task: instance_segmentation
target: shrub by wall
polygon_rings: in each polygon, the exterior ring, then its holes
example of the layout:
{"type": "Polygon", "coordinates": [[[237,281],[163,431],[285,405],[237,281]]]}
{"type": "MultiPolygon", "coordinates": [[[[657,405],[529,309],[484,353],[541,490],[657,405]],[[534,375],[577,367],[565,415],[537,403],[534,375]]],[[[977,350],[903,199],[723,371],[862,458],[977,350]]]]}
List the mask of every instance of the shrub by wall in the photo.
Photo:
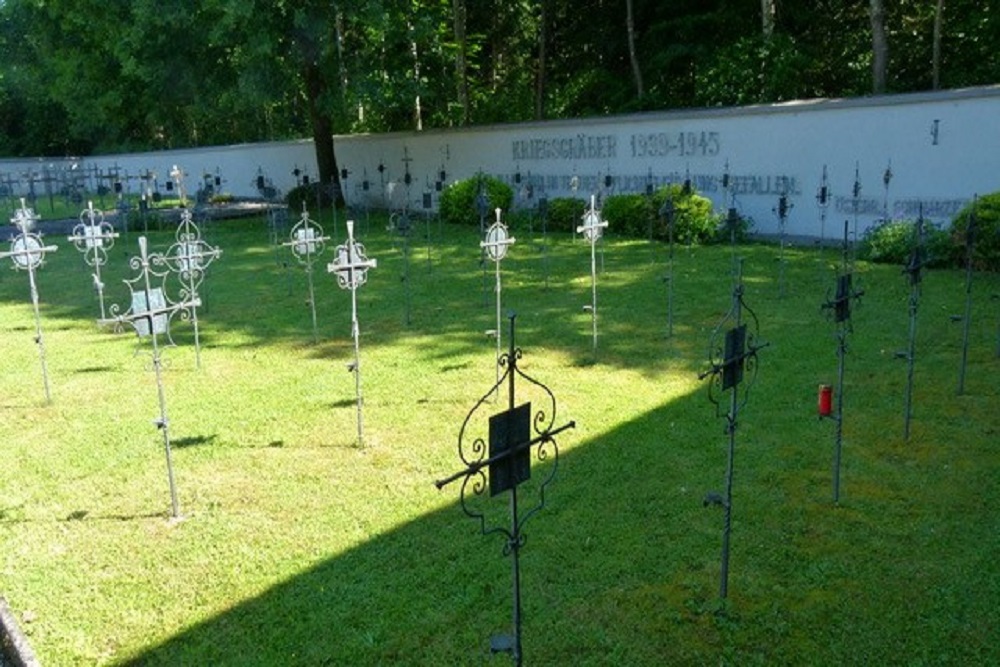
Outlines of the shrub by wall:
{"type": "Polygon", "coordinates": [[[513,199],[513,190],[506,184],[492,176],[481,174],[477,177],[455,182],[443,191],[440,200],[440,214],[444,223],[479,226],[480,216],[476,200],[479,193],[481,183],[488,200],[488,224],[492,224],[495,219],[494,209],[499,208],[506,212],[510,210],[513,199]]]}
{"type": "Polygon", "coordinates": [[[962,209],[952,221],[952,239],[956,264],[963,267],[965,263],[966,231],[971,214],[975,216],[976,224],[973,249],[973,266],[978,270],[1000,271],[1000,191],[982,196],[962,209]]]}

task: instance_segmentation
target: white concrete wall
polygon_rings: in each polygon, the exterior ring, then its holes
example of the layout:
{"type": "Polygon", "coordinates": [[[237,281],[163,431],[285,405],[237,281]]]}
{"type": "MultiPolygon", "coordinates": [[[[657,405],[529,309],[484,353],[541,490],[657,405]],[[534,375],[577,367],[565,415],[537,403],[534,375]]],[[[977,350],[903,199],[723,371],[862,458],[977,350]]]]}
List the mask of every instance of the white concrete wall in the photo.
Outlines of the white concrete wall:
{"type": "Polygon", "coordinates": [[[442,168],[450,181],[472,177],[479,169],[514,183],[516,173],[521,175],[518,205],[530,205],[524,186],[530,180],[534,185],[532,198],[574,196],[570,186],[574,174],[581,182],[575,196],[644,191],[649,178],[657,185],[689,178],[721,211],[730,203],[754,219],[757,231],[772,233],[780,229],[775,209],[783,191],[792,205],[786,224],[786,233],[840,237],[846,218],[854,228],[854,196],[855,168],[860,184],[858,232],[885,216],[915,218],[922,205],[925,218],[944,223],[976,194],[1000,190],[1000,90],[1000,86],[966,90],[845,100],[802,101],[766,106],[640,114],[593,119],[518,124],[462,130],[337,137],[335,144],[340,167],[350,170],[343,189],[349,200],[380,205],[387,200],[398,206],[408,193],[401,183],[407,163],[413,180],[409,192],[410,205],[421,208],[425,190],[432,190],[442,168]],[[824,215],[816,199],[825,166],[828,174],[829,202],[824,215]],[[882,179],[890,164],[892,176],[887,190],[882,179]],[[728,194],[722,186],[727,166],[730,177],[728,194]],[[612,188],[604,189],[605,175],[612,175],[612,188]]]}
{"type": "MultiPolygon", "coordinates": [[[[853,188],[856,168],[860,185],[858,232],[885,216],[914,218],[922,206],[925,218],[943,223],[975,195],[1000,190],[1000,86],[963,90],[843,100],[814,100],[762,106],[679,111],[481,127],[470,129],[334,137],[338,165],[348,172],[341,185],[348,204],[398,207],[408,200],[410,206],[421,210],[428,192],[432,206],[437,207],[436,184],[443,169],[446,185],[484,171],[515,185],[518,206],[534,206],[540,198],[644,191],[649,180],[656,185],[688,179],[722,211],[730,204],[754,219],[757,231],[774,234],[780,227],[774,210],[783,192],[792,206],[786,224],[786,233],[839,238],[845,219],[855,223],[853,188]],[[816,199],[825,166],[828,175],[829,205],[822,210],[816,199]],[[886,189],[882,177],[891,164],[892,177],[886,189]],[[409,188],[403,184],[407,166],[412,179],[409,188]],[[728,164],[729,189],[722,187],[728,164]],[[525,185],[533,185],[530,200],[525,185]],[[610,174],[612,187],[603,187],[610,174]]],[[[137,193],[143,185],[136,176],[155,171],[161,189],[175,163],[187,172],[186,189],[193,195],[205,174],[222,176],[221,190],[239,196],[258,196],[255,179],[260,171],[282,192],[296,185],[295,169],[315,180],[318,174],[311,140],[71,159],[0,160],[0,189],[25,190],[24,173],[42,174],[72,167],[105,173],[117,167],[129,192],[137,193]]],[[[36,186],[43,194],[50,185],[39,181],[36,186]]]]}
{"type": "MultiPolygon", "coordinates": [[[[49,176],[62,178],[67,171],[79,172],[92,194],[96,187],[95,174],[108,175],[117,174],[125,191],[138,195],[148,186],[156,186],[162,194],[175,164],[185,173],[184,184],[186,193],[192,198],[203,184],[205,175],[209,176],[213,186],[216,175],[222,180],[219,191],[243,197],[260,197],[256,186],[258,173],[262,173],[279,191],[286,192],[296,185],[295,169],[300,171],[299,180],[304,176],[314,179],[318,176],[312,140],[296,141],[200,148],[77,158],[46,158],[15,160],[0,160],[0,191],[5,195],[23,196],[27,191],[29,174],[35,174],[35,190],[40,200],[37,209],[44,214],[46,210],[45,199],[51,190],[59,191],[59,184],[43,180],[49,176]],[[146,173],[155,175],[155,183],[139,178],[146,173]]],[[[102,178],[101,183],[111,190],[113,181],[102,178]]]]}

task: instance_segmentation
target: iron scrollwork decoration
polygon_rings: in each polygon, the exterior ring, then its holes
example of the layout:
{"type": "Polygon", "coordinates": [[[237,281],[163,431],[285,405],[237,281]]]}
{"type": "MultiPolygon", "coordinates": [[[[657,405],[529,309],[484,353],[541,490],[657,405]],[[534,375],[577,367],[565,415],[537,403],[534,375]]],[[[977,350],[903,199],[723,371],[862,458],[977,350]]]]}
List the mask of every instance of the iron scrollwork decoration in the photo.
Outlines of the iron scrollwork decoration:
{"type": "Polygon", "coordinates": [[[138,239],[140,254],[131,258],[128,265],[138,273],[134,278],[124,280],[130,292],[130,307],[123,312],[118,304],[113,304],[109,307],[111,318],[100,320],[101,324],[112,325],[117,332],[123,330],[125,324],[131,325],[140,339],[149,338],[152,344],[152,363],[157,383],[160,415],[153,423],[161,431],[166,458],[173,518],[179,518],[179,507],[174,479],[165,392],[163,382],[160,337],[165,335],[168,347],[174,345],[170,332],[170,322],[176,315],[183,319],[190,319],[192,311],[201,303],[197,298],[189,298],[174,302],[168,297],[165,286],[168,269],[156,270],[166,264],[162,255],[148,253],[147,238],[141,235],[138,239]]]}
{"type": "Polygon", "coordinates": [[[315,295],[313,277],[313,266],[317,257],[324,251],[325,243],[331,239],[324,234],[322,227],[310,217],[304,201],[300,221],[293,226],[290,232],[290,240],[282,245],[291,249],[293,254],[297,260],[305,269],[307,276],[309,296],[308,301],[311,312],[314,343],[318,341],[319,337],[315,301],[315,295]]]}
{"type": "Polygon", "coordinates": [[[16,271],[25,270],[28,274],[30,297],[32,302],[35,325],[35,341],[38,347],[46,403],[50,403],[51,399],[39,305],[39,295],[35,278],[35,271],[43,265],[46,253],[58,250],[57,246],[45,246],[40,235],[31,231],[39,216],[25,204],[23,197],[20,208],[16,210],[11,222],[20,232],[10,240],[10,251],[0,252],[0,259],[10,258],[16,271]]]}
{"type": "Polygon", "coordinates": [[[181,300],[191,302],[190,319],[193,325],[196,360],[196,366],[200,367],[200,341],[197,308],[201,303],[198,290],[204,280],[209,265],[222,254],[222,250],[207,243],[202,239],[200,230],[192,219],[192,213],[188,208],[181,211],[181,221],[175,233],[175,241],[164,254],[152,256],[154,263],[165,265],[170,272],[176,275],[180,283],[179,295],[181,300]]]}
{"type": "Polygon", "coordinates": [[[744,286],[742,280],[742,264],[741,263],[733,291],[732,306],[713,331],[709,345],[709,369],[699,374],[699,379],[709,378],[709,399],[716,407],[716,416],[722,416],[724,408],[727,422],[728,452],[724,495],[717,492],[709,492],[704,499],[704,505],[722,505],[724,512],[724,521],[721,566],[720,598],[727,598],[731,524],[733,469],[736,430],[740,410],[747,404],[750,387],[754,384],[758,370],[757,359],[758,351],[769,344],[760,342],[758,317],[744,302],[744,286]],[[749,319],[744,319],[744,313],[749,314],[749,319]],[[728,403],[723,396],[728,392],[728,403]]]}
{"type": "Polygon", "coordinates": [[[106,316],[104,294],[104,285],[101,275],[101,267],[107,263],[108,251],[114,246],[115,240],[119,235],[105,219],[104,212],[100,210],[95,210],[92,202],[88,202],[88,207],[79,214],[80,223],[73,228],[72,235],[66,238],[82,253],[86,264],[94,268],[93,280],[95,290],[98,295],[101,316],[103,320],[106,316]]]}
{"type": "Polygon", "coordinates": [[[354,362],[348,365],[348,370],[355,373],[358,445],[363,447],[363,402],[361,378],[359,337],[360,333],[357,312],[357,289],[367,282],[367,274],[370,269],[377,267],[377,260],[368,258],[364,245],[354,239],[354,220],[346,220],[346,226],[348,237],[344,244],[337,246],[335,260],[327,266],[328,272],[335,274],[340,288],[351,290],[352,337],[354,348],[354,362]]]}
{"type": "Polygon", "coordinates": [[[548,387],[524,372],[519,366],[523,351],[515,345],[515,314],[510,314],[509,350],[497,360],[503,372],[498,381],[477,402],[465,418],[458,435],[458,453],[465,468],[434,483],[438,489],[461,479],[460,500],[464,513],[478,522],[482,535],[498,534],[504,537],[503,555],[512,557],[513,573],[513,634],[491,637],[491,652],[509,652],[516,664],[521,665],[521,614],[519,552],[527,539],[522,530],[525,523],[545,506],[545,492],[558,470],[559,450],[555,437],[567,429],[576,428],[573,420],[556,427],[557,408],[555,396],[548,387]],[[532,449],[538,463],[550,463],[550,468],[537,484],[538,502],[523,513],[518,504],[518,486],[530,480],[532,449]],[[510,526],[490,525],[484,507],[480,508],[475,502],[487,503],[490,498],[509,492],[510,526]],[[489,417],[487,434],[483,436],[483,408],[505,383],[507,385],[508,401],[507,410],[489,417]],[[531,401],[518,403],[515,394],[517,379],[527,383],[533,392],[541,391],[542,407],[533,407],[531,401]]]}

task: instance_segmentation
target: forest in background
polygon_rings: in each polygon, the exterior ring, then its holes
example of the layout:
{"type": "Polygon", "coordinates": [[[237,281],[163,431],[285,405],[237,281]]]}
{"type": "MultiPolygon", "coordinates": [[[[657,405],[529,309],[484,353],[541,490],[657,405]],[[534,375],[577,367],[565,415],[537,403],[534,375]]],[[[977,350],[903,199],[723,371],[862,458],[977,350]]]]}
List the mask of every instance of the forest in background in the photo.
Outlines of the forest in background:
{"type": "Polygon", "coordinates": [[[896,93],[991,84],[1000,82],[1000,8],[995,0],[711,0],[356,0],[348,3],[335,0],[0,0],[0,157],[85,155],[313,137],[322,181],[336,173],[332,134],[417,130],[670,109],[769,103],[792,99],[896,93]]]}

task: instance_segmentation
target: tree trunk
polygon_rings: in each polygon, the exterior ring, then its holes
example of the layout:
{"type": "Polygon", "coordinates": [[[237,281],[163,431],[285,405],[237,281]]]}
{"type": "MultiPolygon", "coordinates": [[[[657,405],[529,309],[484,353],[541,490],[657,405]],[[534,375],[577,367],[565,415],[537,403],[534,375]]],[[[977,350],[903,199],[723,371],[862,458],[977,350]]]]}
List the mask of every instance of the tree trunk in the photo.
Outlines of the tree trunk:
{"type": "MultiPolygon", "coordinates": [[[[414,123],[416,131],[422,131],[422,113],[421,100],[419,92],[420,82],[420,63],[418,46],[416,40],[411,38],[410,46],[413,60],[413,72],[415,93],[414,96],[414,123]]],[[[412,23],[408,23],[408,31],[412,37],[415,31],[412,23]]]]}
{"type": "Polygon", "coordinates": [[[633,0],[626,0],[626,11],[627,33],[628,48],[630,61],[637,93],[637,98],[642,99],[644,92],[642,75],[639,65],[635,44],[635,37],[633,7],[633,0]]]}
{"type": "Polygon", "coordinates": [[[940,87],[941,47],[944,0],[937,0],[934,24],[932,66],[932,88],[937,91],[940,87]]]}
{"type": "Polygon", "coordinates": [[[456,45],[456,72],[458,101],[461,111],[460,126],[468,126],[469,118],[469,102],[467,68],[466,15],[464,0],[453,0],[454,26],[454,33],[456,45]]]}
{"type": "Polygon", "coordinates": [[[539,0],[539,7],[540,14],[538,25],[538,51],[536,67],[535,90],[535,120],[542,120],[545,115],[546,71],[547,14],[547,8],[548,0],[539,0]]]}
{"type": "Polygon", "coordinates": [[[322,72],[316,63],[306,63],[303,67],[303,80],[305,84],[306,99],[318,170],[319,183],[328,184],[337,172],[337,168],[334,150],[332,120],[330,116],[320,105],[325,86],[322,72]]]}
{"type": "Polygon", "coordinates": [[[775,0],[761,0],[762,14],[762,33],[765,41],[770,40],[774,33],[776,12],[775,0]]]}
{"type": "Polygon", "coordinates": [[[884,94],[886,90],[888,55],[889,50],[885,28],[885,11],[884,0],[870,0],[870,15],[872,34],[873,57],[872,62],[873,94],[884,94]]]}

